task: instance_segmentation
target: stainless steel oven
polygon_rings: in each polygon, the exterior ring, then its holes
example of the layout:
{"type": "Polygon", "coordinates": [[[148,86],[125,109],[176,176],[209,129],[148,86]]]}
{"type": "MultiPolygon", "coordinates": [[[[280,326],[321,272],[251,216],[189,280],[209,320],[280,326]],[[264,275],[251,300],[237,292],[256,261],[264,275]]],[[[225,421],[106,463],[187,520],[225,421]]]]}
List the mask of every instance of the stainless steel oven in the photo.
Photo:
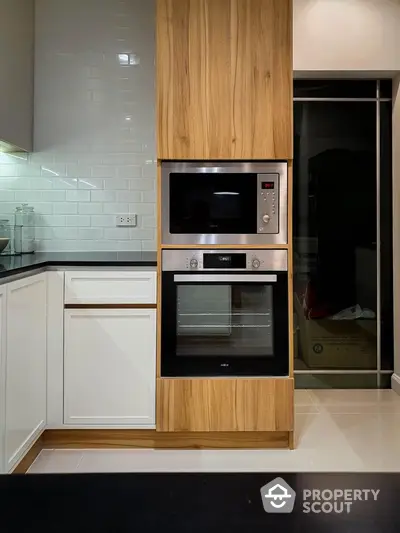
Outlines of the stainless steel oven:
{"type": "Polygon", "coordinates": [[[235,245],[248,244],[287,244],[287,221],[288,211],[287,162],[163,162],[161,176],[162,243],[185,245],[202,244],[206,245],[215,244],[235,245]]]}
{"type": "Polygon", "coordinates": [[[164,250],[162,256],[161,375],[166,376],[287,376],[289,371],[288,333],[288,293],[287,250],[164,250]]]}

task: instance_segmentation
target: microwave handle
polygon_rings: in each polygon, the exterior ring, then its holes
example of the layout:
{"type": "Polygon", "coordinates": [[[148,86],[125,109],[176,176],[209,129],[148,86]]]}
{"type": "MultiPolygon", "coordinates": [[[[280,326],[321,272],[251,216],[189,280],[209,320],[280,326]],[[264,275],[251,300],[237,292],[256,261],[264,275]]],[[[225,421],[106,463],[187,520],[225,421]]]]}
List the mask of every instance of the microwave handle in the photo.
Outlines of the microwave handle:
{"type": "Polygon", "coordinates": [[[207,283],[230,282],[234,283],[239,282],[249,282],[253,283],[272,282],[272,283],[277,282],[277,276],[273,275],[265,274],[266,275],[258,274],[251,275],[235,274],[223,274],[219,275],[203,274],[174,274],[174,282],[202,282],[207,283]]]}

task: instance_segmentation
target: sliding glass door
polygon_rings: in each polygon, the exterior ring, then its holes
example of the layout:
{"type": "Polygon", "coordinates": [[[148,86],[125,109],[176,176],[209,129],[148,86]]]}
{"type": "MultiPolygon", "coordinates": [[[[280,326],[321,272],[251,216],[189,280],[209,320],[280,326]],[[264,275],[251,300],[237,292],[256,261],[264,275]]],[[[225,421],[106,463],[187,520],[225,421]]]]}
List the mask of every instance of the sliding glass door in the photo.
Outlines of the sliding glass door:
{"type": "Polygon", "coordinates": [[[383,387],[389,385],[393,361],[392,294],[391,129],[391,83],[375,81],[312,81],[295,81],[294,102],[295,148],[293,183],[294,193],[294,274],[295,374],[297,387],[383,387]]]}

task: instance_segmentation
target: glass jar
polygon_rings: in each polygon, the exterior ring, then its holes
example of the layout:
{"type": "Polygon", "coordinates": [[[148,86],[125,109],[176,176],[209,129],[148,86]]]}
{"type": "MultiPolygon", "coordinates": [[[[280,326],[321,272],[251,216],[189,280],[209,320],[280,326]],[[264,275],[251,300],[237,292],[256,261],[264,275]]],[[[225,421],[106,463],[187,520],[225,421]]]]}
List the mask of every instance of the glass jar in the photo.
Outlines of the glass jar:
{"type": "Polygon", "coordinates": [[[15,227],[22,227],[22,244],[21,251],[23,254],[28,253],[33,253],[35,250],[35,217],[34,208],[27,204],[23,204],[17,207],[15,211],[15,227]]]}
{"type": "Polygon", "coordinates": [[[11,228],[9,222],[10,221],[6,219],[2,219],[1,221],[0,219],[0,253],[3,255],[10,255],[11,253],[12,246],[11,245],[12,241],[11,236],[11,228]],[[1,249],[4,244],[6,239],[8,239],[8,241],[6,245],[3,249],[1,249]]]}

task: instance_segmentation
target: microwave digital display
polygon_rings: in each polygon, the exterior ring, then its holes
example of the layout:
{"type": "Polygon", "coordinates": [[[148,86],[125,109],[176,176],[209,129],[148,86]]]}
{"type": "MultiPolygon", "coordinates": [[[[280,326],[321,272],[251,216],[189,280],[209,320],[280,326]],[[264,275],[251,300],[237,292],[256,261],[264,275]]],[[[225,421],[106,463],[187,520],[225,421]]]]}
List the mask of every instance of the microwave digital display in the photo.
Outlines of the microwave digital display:
{"type": "Polygon", "coordinates": [[[261,185],[263,190],[273,190],[275,187],[275,183],[272,181],[268,181],[266,182],[262,182],[261,185]]]}

